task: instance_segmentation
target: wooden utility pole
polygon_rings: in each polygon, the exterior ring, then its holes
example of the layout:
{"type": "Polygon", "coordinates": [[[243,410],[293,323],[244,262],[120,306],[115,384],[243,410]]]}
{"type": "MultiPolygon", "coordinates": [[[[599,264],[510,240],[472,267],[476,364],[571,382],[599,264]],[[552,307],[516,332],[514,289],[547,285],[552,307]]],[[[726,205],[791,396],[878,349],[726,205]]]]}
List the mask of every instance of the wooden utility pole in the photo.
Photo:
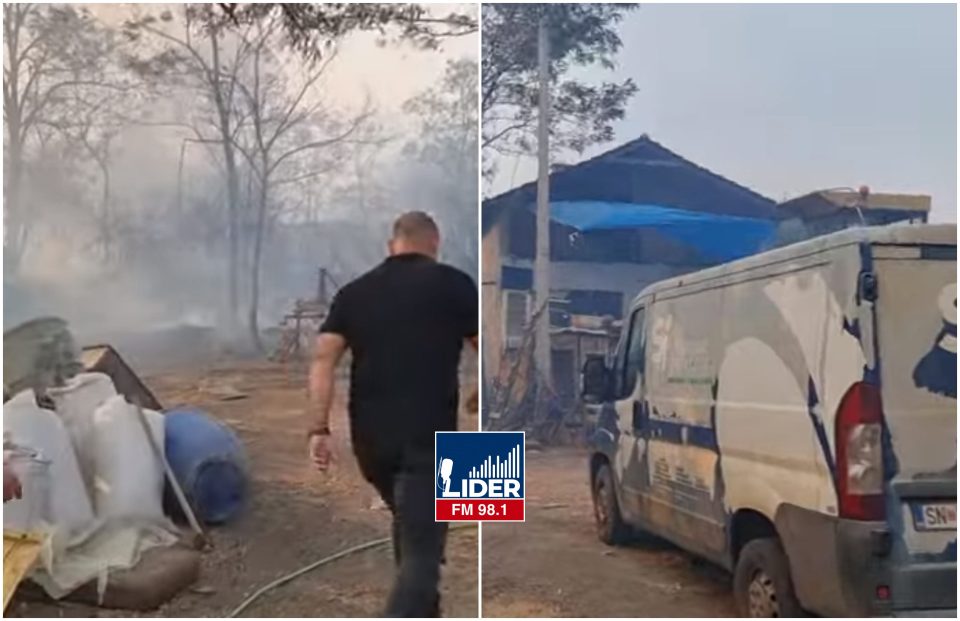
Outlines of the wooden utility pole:
{"type": "MultiPolygon", "coordinates": [[[[552,383],[551,364],[549,298],[550,294],[550,246],[549,233],[550,225],[549,200],[549,132],[550,89],[547,9],[543,7],[538,26],[538,66],[539,98],[538,129],[538,169],[536,223],[536,243],[533,284],[534,292],[534,314],[543,309],[535,325],[534,362],[538,374],[537,385],[546,384],[543,388],[548,388],[552,383]]],[[[542,392],[538,387],[538,399],[542,392]]]]}

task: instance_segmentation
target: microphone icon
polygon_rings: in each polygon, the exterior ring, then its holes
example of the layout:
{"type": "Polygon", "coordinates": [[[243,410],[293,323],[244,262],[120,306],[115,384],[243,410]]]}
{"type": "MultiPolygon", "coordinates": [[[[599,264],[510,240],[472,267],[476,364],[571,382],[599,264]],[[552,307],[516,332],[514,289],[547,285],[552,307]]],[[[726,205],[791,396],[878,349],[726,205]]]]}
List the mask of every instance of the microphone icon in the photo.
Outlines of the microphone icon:
{"type": "Polygon", "coordinates": [[[452,459],[447,458],[443,458],[440,460],[439,471],[439,477],[443,482],[443,496],[445,497],[450,496],[451,479],[450,476],[452,472],[453,464],[452,459]]]}

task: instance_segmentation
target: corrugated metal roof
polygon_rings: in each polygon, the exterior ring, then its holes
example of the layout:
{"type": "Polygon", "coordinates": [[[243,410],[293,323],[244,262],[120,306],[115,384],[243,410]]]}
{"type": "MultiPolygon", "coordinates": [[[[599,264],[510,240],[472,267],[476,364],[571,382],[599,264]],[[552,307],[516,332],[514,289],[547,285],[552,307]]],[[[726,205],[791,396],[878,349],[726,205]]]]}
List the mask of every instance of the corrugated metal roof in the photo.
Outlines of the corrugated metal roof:
{"type": "MultiPolygon", "coordinates": [[[[694,163],[669,150],[644,134],[637,139],[594,157],[551,173],[551,201],[598,201],[653,204],[706,213],[772,219],[776,216],[775,201],[694,163]]],[[[530,205],[536,201],[536,184],[535,180],[484,201],[482,219],[484,233],[488,231],[504,210],[530,205]]]]}
{"type": "Polygon", "coordinates": [[[780,203],[777,207],[778,217],[782,219],[794,217],[812,218],[832,214],[845,209],[858,208],[879,211],[898,211],[928,213],[931,207],[932,199],[927,195],[882,193],[869,193],[864,196],[851,190],[834,189],[815,191],[780,203]]]}

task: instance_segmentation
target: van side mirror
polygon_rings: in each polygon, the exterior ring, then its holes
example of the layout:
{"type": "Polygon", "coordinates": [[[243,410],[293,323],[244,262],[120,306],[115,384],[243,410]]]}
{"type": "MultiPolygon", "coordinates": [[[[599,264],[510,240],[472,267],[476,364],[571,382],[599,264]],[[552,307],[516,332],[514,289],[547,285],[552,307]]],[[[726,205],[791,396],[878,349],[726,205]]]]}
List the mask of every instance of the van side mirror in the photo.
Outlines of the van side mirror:
{"type": "Polygon", "coordinates": [[[602,357],[594,356],[587,359],[584,364],[582,372],[582,395],[584,399],[589,402],[599,403],[609,400],[611,392],[611,383],[612,375],[605,362],[602,357]]]}

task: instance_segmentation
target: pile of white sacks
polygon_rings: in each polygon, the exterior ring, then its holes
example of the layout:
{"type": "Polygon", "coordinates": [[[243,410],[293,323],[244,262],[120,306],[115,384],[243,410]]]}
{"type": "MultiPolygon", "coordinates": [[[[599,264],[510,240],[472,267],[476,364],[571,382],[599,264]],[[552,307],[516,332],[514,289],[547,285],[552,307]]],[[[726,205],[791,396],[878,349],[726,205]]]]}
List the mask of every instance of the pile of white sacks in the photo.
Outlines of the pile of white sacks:
{"type": "MultiPolygon", "coordinates": [[[[177,529],[163,513],[164,470],[134,406],[117,393],[110,377],[99,373],[81,373],[62,386],[46,391],[55,405],[55,411],[38,407],[33,390],[22,391],[3,405],[4,459],[21,477],[24,497],[4,504],[4,530],[41,532],[45,538],[40,563],[30,576],[54,598],[60,598],[95,578],[102,598],[109,570],[135,566],[144,550],[177,542],[177,529]]],[[[157,447],[164,450],[164,417],[158,412],[142,410],[157,447]]]]}

